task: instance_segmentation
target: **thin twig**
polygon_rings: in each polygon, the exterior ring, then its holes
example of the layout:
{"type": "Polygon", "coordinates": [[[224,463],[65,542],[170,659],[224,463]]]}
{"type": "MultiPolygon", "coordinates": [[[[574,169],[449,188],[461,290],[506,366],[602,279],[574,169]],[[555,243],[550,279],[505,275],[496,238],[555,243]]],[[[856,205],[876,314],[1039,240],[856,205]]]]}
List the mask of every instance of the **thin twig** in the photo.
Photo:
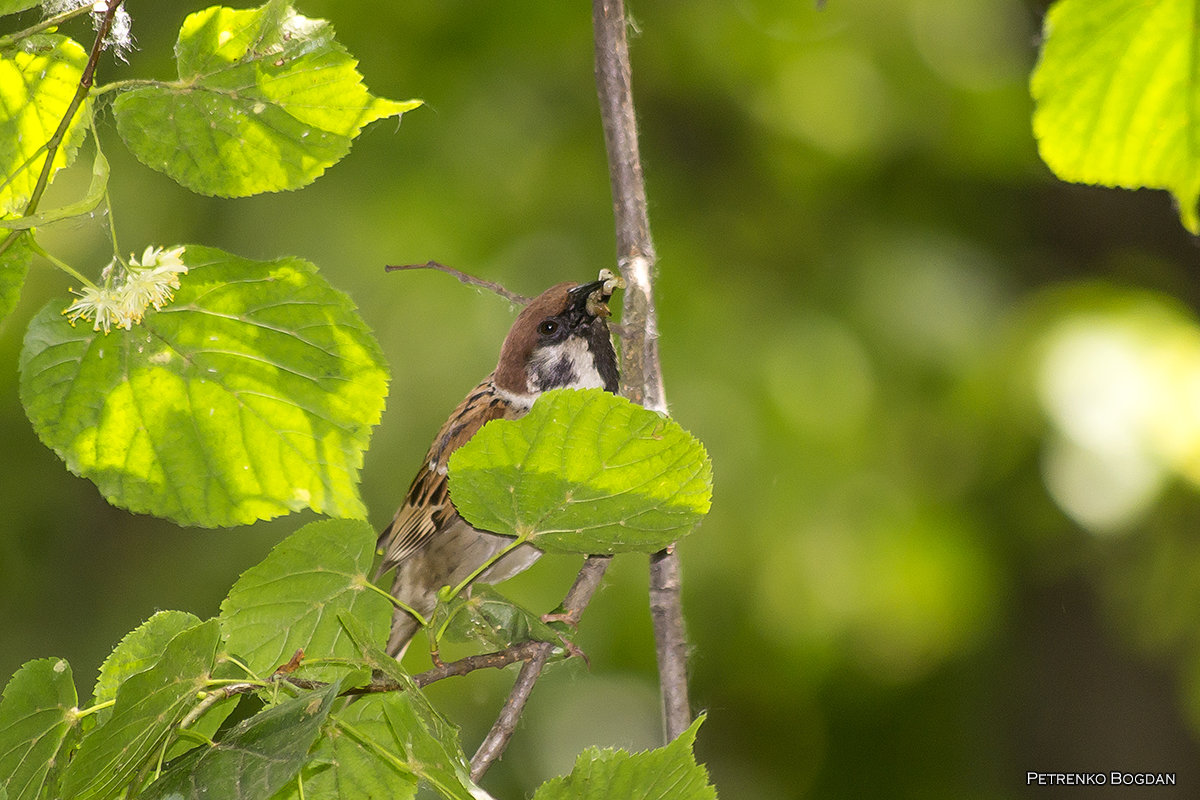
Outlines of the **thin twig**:
{"type": "Polygon", "coordinates": [[[8,48],[28,37],[49,29],[55,28],[76,17],[91,13],[91,7],[89,3],[79,7],[68,10],[44,19],[25,29],[9,34],[0,37],[0,49],[8,48]]]}
{"type": "MultiPolygon", "coordinates": [[[[618,263],[625,281],[622,346],[622,394],[656,411],[667,411],[658,348],[658,338],[652,279],[656,258],[649,227],[646,195],[640,158],[632,94],[626,18],[622,0],[593,0],[596,78],[609,161],[616,228],[618,263]]],[[[673,546],[651,557],[650,600],[659,669],[665,739],[672,740],[688,727],[692,719],[687,689],[687,646],[682,614],[680,566],[673,546]]]]}
{"type": "MultiPolygon", "coordinates": [[[[501,668],[519,662],[527,662],[544,652],[547,657],[560,645],[536,640],[525,640],[498,651],[470,656],[440,665],[412,676],[412,683],[421,688],[446,678],[463,676],[480,669],[501,668]]],[[[189,724],[205,710],[219,700],[263,688],[267,684],[262,681],[237,681],[210,690],[200,705],[193,709],[184,720],[183,727],[189,724]]],[[[294,657],[291,661],[274,672],[267,682],[286,683],[303,690],[319,690],[328,686],[328,682],[296,676],[292,674],[303,661],[294,657]]],[[[371,682],[343,690],[339,696],[347,697],[408,690],[410,684],[377,675],[371,682]]],[[[570,646],[565,649],[571,655],[575,655],[570,646]]]]}
{"type": "Polygon", "coordinates": [[[385,271],[401,271],[423,269],[431,269],[443,272],[456,278],[462,283],[489,290],[517,305],[526,305],[530,302],[531,298],[512,292],[498,283],[476,277],[435,261],[430,260],[424,264],[390,265],[385,266],[385,271]]]}
{"type": "Polygon", "coordinates": [[[534,686],[541,674],[549,655],[548,649],[542,649],[524,664],[504,705],[493,726],[471,760],[471,779],[477,783],[489,767],[502,755],[515,731],[517,723],[534,686]]]}
{"type": "MultiPolygon", "coordinates": [[[[537,642],[534,653],[524,665],[496,721],[471,760],[471,777],[477,782],[491,764],[501,756],[513,734],[523,709],[546,662],[556,645],[550,642],[537,642]]],[[[562,604],[563,613],[556,616],[571,625],[577,625],[581,616],[601,583],[612,556],[588,556],[562,604]]]]}
{"type": "Polygon", "coordinates": [[[244,694],[261,687],[261,684],[249,683],[238,683],[220,687],[207,693],[203,700],[191,709],[179,724],[180,729],[187,728],[192,724],[206,711],[218,702],[238,694],[244,694]]]}
{"type": "Polygon", "coordinates": [[[445,678],[461,676],[479,669],[494,668],[501,668],[520,661],[528,661],[541,649],[542,641],[529,640],[511,646],[501,651],[470,656],[451,662],[447,662],[421,673],[412,676],[415,684],[421,688],[445,678]]]}

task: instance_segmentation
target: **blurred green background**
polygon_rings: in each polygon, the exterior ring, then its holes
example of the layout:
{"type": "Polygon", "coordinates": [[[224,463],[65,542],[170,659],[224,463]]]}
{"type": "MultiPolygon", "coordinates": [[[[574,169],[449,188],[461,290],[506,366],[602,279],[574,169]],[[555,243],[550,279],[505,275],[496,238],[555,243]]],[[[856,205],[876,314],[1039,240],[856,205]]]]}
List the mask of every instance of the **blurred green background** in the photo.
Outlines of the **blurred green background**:
{"type": "MultiPolygon", "coordinates": [[[[1026,771],[1174,771],[1183,793],[1200,782],[1200,342],[1197,252],[1164,193],[1105,190],[1059,184],[1036,157],[1027,86],[1046,3],[1011,0],[831,0],[824,12],[797,0],[632,1],[634,80],[656,245],[663,365],[673,415],[708,445],[716,472],[714,512],[682,546],[694,705],[709,712],[697,746],[723,798],[1023,797],[1026,771]]],[[[589,4],[300,0],[302,13],[331,19],[376,94],[426,100],[427,107],[368,129],[346,160],[302,192],[231,201],[195,197],[131,159],[101,111],[118,230],[124,250],[197,241],[250,257],[304,256],[353,297],[381,339],[393,372],[390,401],[366,459],[362,485],[375,526],[390,519],[434,431],[467,389],[491,368],[514,309],[434,273],[383,274],[384,264],[439,260],[531,294],[558,280],[589,278],[614,259],[609,187],[594,91],[589,4]]],[[[0,412],[6,465],[0,483],[0,676],[33,657],[67,656],[84,686],[114,642],[158,608],[211,614],[237,575],[311,514],[232,531],[190,531],[113,509],[38,443],[18,403],[15,366],[25,322],[69,285],[63,275],[36,267],[16,313],[0,325],[0,412]]],[[[586,617],[580,638],[593,666],[562,665],[539,686],[512,747],[486,783],[500,797],[521,797],[589,744],[654,747],[660,735],[643,557],[622,557],[586,617]]],[[[127,66],[104,59],[99,80],[175,76],[169,50],[184,15],[201,4],[129,2],[139,48],[127,66]]],[[[444,683],[432,692],[462,726],[469,753],[490,723],[513,676],[495,672],[444,683]]],[[[108,261],[104,219],[47,230],[50,249],[92,275],[108,261]]],[[[578,561],[550,557],[506,587],[538,607],[552,608],[568,586],[578,561]]],[[[83,190],[86,165],[55,184],[61,198],[83,190]]]]}

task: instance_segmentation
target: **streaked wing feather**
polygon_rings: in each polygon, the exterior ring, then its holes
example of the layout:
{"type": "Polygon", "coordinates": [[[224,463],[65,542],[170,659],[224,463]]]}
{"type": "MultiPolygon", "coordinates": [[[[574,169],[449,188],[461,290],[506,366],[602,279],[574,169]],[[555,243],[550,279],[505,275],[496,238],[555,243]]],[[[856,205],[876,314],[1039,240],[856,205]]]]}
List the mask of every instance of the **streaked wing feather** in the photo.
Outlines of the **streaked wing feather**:
{"type": "Polygon", "coordinates": [[[491,374],[467,395],[439,431],[391,524],[380,535],[377,549],[385,554],[379,570],[380,575],[402,562],[438,532],[453,522],[458,515],[449,498],[447,474],[448,461],[455,450],[466,442],[489,420],[513,416],[512,407],[495,394],[491,374]]]}

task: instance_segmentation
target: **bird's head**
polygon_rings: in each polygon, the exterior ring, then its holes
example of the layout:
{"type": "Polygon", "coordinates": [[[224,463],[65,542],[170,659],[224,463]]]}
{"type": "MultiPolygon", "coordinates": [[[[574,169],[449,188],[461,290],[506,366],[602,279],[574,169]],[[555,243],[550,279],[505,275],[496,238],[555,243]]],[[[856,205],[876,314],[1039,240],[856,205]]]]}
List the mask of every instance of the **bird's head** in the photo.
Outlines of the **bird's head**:
{"type": "Polygon", "coordinates": [[[606,319],[610,314],[607,302],[613,292],[622,283],[609,270],[603,270],[598,280],[582,285],[569,282],[553,286],[532,300],[517,317],[503,344],[494,379],[497,387],[516,396],[534,396],[553,388],[603,388],[611,392],[617,392],[618,376],[616,358],[606,319]]]}

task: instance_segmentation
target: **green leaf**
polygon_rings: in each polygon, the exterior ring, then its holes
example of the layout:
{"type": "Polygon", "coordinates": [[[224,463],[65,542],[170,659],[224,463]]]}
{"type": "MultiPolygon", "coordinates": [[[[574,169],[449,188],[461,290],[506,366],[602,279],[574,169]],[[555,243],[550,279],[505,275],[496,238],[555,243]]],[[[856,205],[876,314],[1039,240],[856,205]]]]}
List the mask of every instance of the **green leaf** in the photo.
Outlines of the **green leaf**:
{"type": "Polygon", "coordinates": [[[709,783],[707,771],[695,761],[691,749],[699,726],[703,720],[702,716],[666,747],[634,754],[618,750],[589,748],[580,754],[570,775],[550,780],[541,786],[533,796],[533,800],[605,800],[618,797],[624,800],[716,800],[716,789],[709,783]]]}
{"type": "MultiPolygon", "coordinates": [[[[409,800],[417,795],[418,779],[393,755],[395,744],[391,730],[383,716],[379,700],[363,697],[331,716],[333,723],[318,743],[300,777],[303,784],[303,800],[360,800],[364,798],[387,798],[391,800],[409,800]]],[[[300,800],[299,786],[294,783],[273,800],[300,800]]]]}
{"type": "Polygon", "coordinates": [[[449,466],[450,495],[457,509],[474,527],[503,534],[528,537],[542,550],[585,554],[659,550],[690,531],[710,508],[712,484],[711,464],[702,446],[671,419],[601,390],[555,390],[541,395],[527,416],[515,421],[492,420],[452,456],[449,466]]]}
{"type": "Polygon", "coordinates": [[[348,633],[370,665],[387,677],[406,688],[402,691],[362,697],[359,701],[376,707],[390,728],[391,740],[383,743],[383,752],[392,754],[389,760],[399,769],[416,775],[437,789],[441,796],[453,800],[484,800],[491,797],[471,780],[469,763],[459,744],[458,729],[437,711],[396,660],[385,653],[358,620],[343,613],[340,618],[348,633]]]}
{"type": "MultiPolygon", "coordinates": [[[[128,678],[153,666],[160,658],[168,643],[178,634],[199,624],[201,620],[193,614],[180,611],[162,611],[156,613],[140,626],[125,636],[102,665],[93,695],[93,704],[101,704],[115,699],[118,691],[128,678]]],[[[188,729],[194,733],[211,738],[223,722],[236,707],[241,696],[235,696],[219,702],[207,710],[188,729]]],[[[219,661],[212,672],[212,678],[245,677],[244,671],[227,662],[219,661]]],[[[198,745],[201,741],[196,737],[178,739],[167,752],[167,759],[173,758],[198,745]]],[[[89,716],[84,723],[101,724],[113,714],[113,708],[102,708],[89,716]]]]}
{"type": "Polygon", "coordinates": [[[461,593],[448,603],[438,604],[431,628],[440,628],[443,614],[451,619],[446,636],[453,641],[478,642],[492,649],[499,650],[519,642],[531,640],[559,643],[560,639],[558,632],[534,613],[511,601],[491,586],[480,584],[473,587],[469,596],[461,593]]]}
{"type": "Polygon", "coordinates": [[[0,14],[11,14],[32,8],[39,4],[39,0],[0,0],[0,14]]]}
{"type": "Polygon", "coordinates": [[[21,290],[32,262],[32,253],[28,240],[31,235],[27,233],[18,237],[0,256],[0,323],[11,313],[19,300],[21,290]]]}
{"type": "Polygon", "coordinates": [[[176,82],[131,90],[118,97],[113,106],[120,135],[141,162],[172,177],[183,186],[203,194],[233,197],[304,187],[347,154],[353,139],[369,122],[397,115],[421,105],[419,101],[398,102],[375,97],[364,88],[354,60],[334,38],[332,27],[324,20],[301,17],[285,2],[273,1],[251,11],[214,7],[189,15],[181,28],[176,48],[180,79],[176,82]]]}
{"type": "Polygon", "coordinates": [[[6,788],[9,800],[32,800],[45,796],[53,796],[70,747],[79,732],[75,722],[76,690],[69,664],[64,659],[48,658],[25,663],[13,676],[5,687],[0,705],[0,788],[6,788]]]}
{"type": "MultiPolygon", "coordinates": [[[[168,643],[177,635],[199,624],[201,620],[193,614],[180,611],[162,611],[155,614],[137,628],[126,635],[102,664],[93,695],[93,704],[100,704],[116,698],[118,691],[128,678],[153,666],[159,661],[168,643]]],[[[110,708],[98,711],[94,716],[98,722],[104,722],[113,714],[110,708]]]]}
{"type": "MultiPolygon", "coordinates": [[[[349,639],[338,617],[342,611],[362,620],[372,641],[385,641],[389,629],[392,605],[388,598],[369,588],[369,574],[374,556],[375,531],[363,521],[327,520],[306,524],[274,548],[267,558],[241,575],[222,604],[220,618],[228,649],[242,658],[251,669],[264,677],[292,657],[296,649],[302,649],[311,657],[357,658],[359,647],[349,639]]],[[[342,667],[302,667],[304,676],[324,680],[345,672],[342,667]]]]}
{"type": "Polygon", "coordinates": [[[180,800],[266,800],[279,791],[300,772],[340,690],[340,683],[335,681],[322,689],[305,693],[268,708],[235,726],[223,740],[214,747],[196,751],[181,759],[138,796],[143,800],[167,799],[180,800]]]}
{"type": "Polygon", "coordinates": [[[118,690],[112,716],[84,737],[78,753],[67,768],[63,783],[63,795],[74,800],[100,800],[119,796],[140,771],[147,760],[157,757],[171,732],[197,701],[197,693],[203,689],[212,669],[219,640],[219,628],[216,620],[210,620],[180,633],[170,640],[158,661],[151,667],[129,677],[118,690]]]}
{"type": "Polygon", "coordinates": [[[459,744],[458,729],[438,713],[414,684],[404,692],[387,694],[381,701],[383,713],[392,733],[392,749],[409,770],[433,787],[442,797],[454,800],[480,800],[491,797],[471,780],[469,763],[459,744]]]}
{"type": "MultiPolygon", "coordinates": [[[[0,119],[0,216],[22,212],[33,191],[45,160],[45,146],[66,113],[77,87],[88,55],[79,44],[64,35],[38,34],[24,39],[14,48],[0,51],[0,92],[6,112],[0,119]]],[[[56,171],[70,164],[86,134],[84,105],[80,105],[52,162],[51,180],[56,171]]]]}
{"type": "Polygon", "coordinates": [[[1200,234],[1197,201],[1200,197],[1200,86],[1195,59],[1198,12],[1192,0],[1136,2],[1129,0],[1060,0],[1047,12],[1041,57],[1032,77],[1031,90],[1035,103],[1033,126],[1043,160],[1062,180],[1128,188],[1162,188],[1173,192],[1185,227],[1194,234],[1200,234]]]}
{"type": "Polygon", "coordinates": [[[366,512],[357,491],[358,472],[371,429],[381,413],[388,375],[377,343],[347,297],[329,286],[310,263],[292,257],[259,263],[208,248],[188,246],[182,257],[188,268],[173,302],[160,311],[150,310],[140,324],[104,336],[85,325],[73,328],[61,315],[66,301],[52,302],[35,317],[26,334],[21,357],[21,398],[41,441],[58,453],[70,470],[93,481],[110,503],[136,512],[156,514],[186,525],[223,526],[248,523],[305,508],[335,516],[363,518],[366,512]]]}
{"type": "Polygon", "coordinates": [[[58,208],[29,215],[0,220],[0,229],[25,230],[69,218],[87,214],[97,207],[104,198],[110,172],[109,162],[97,147],[93,160],[92,178],[85,196],[77,201],[58,208]]]}

